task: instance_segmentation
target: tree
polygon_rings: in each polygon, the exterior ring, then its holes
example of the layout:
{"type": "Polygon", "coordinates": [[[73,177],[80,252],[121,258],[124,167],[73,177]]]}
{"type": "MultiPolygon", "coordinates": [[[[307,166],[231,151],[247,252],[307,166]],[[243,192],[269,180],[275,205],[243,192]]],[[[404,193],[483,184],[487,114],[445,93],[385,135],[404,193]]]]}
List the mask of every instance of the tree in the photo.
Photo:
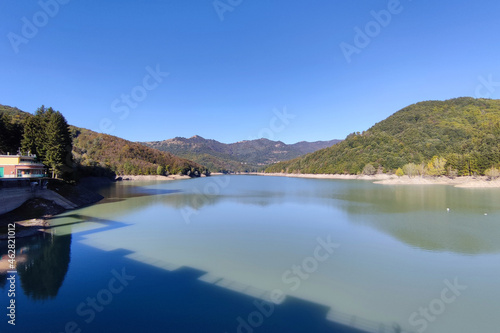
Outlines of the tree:
{"type": "Polygon", "coordinates": [[[52,178],[56,177],[62,173],[62,169],[65,163],[66,156],[66,147],[70,139],[69,134],[68,126],[63,116],[58,112],[48,114],[48,121],[46,129],[46,141],[44,163],[50,167],[52,171],[52,178]]]}
{"type": "Polygon", "coordinates": [[[424,176],[426,172],[425,168],[425,164],[423,163],[420,164],[416,166],[416,171],[417,175],[421,176],[420,177],[424,176]]]}
{"type": "Polygon", "coordinates": [[[165,168],[163,166],[159,165],[157,168],[157,175],[164,175],[165,173],[165,168]]]}
{"type": "Polygon", "coordinates": [[[408,163],[403,166],[402,171],[405,173],[403,174],[410,176],[408,177],[413,177],[417,175],[417,166],[413,163],[408,163]]]}
{"type": "Polygon", "coordinates": [[[446,159],[435,155],[427,165],[427,172],[429,175],[436,176],[440,176],[445,174],[446,172],[445,166],[446,164],[446,159]]]}
{"type": "Polygon", "coordinates": [[[373,175],[375,174],[377,170],[375,168],[372,164],[369,163],[365,165],[362,172],[365,175],[373,175]]]}
{"type": "Polygon", "coordinates": [[[35,154],[42,162],[45,158],[45,153],[48,147],[46,131],[50,116],[54,111],[52,108],[46,109],[43,105],[35,111],[35,116],[27,118],[24,125],[24,131],[23,138],[21,142],[21,151],[24,153],[28,153],[35,154]]]}
{"type": "Polygon", "coordinates": [[[7,114],[0,114],[0,154],[12,153],[16,153],[20,146],[20,141],[21,143],[23,129],[21,124],[14,121],[12,117],[7,114]]]}
{"type": "Polygon", "coordinates": [[[404,173],[402,169],[400,168],[399,167],[396,171],[396,176],[400,177],[404,175],[404,173]]]}
{"type": "Polygon", "coordinates": [[[485,170],[485,174],[488,178],[490,180],[496,179],[496,178],[500,177],[500,170],[494,167],[485,170]]]}
{"type": "Polygon", "coordinates": [[[29,118],[25,121],[23,138],[21,142],[21,149],[23,153],[27,153],[36,154],[39,160],[51,169],[53,178],[66,175],[71,171],[73,166],[72,149],[72,141],[67,121],[59,111],[55,111],[51,108],[46,109],[43,105],[36,111],[35,116],[29,118]]]}
{"type": "Polygon", "coordinates": [[[3,115],[1,116],[0,117],[0,154],[4,154],[8,152],[9,147],[8,146],[8,134],[7,125],[4,119],[3,115]]]}
{"type": "Polygon", "coordinates": [[[40,159],[41,157],[38,151],[40,147],[39,146],[39,141],[38,137],[43,134],[39,125],[39,120],[35,117],[30,117],[25,121],[24,128],[24,132],[23,137],[21,143],[21,152],[25,154],[29,153],[36,154],[40,159]]]}

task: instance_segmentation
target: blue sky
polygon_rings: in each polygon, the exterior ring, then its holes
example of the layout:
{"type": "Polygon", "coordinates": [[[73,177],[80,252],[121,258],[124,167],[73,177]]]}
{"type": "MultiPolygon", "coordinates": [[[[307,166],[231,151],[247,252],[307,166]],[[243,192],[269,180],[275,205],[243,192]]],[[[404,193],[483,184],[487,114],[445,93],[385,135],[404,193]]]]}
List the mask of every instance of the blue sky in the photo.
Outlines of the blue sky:
{"type": "Polygon", "coordinates": [[[27,1],[1,0],[0,8],[0,103],[31,112],[43,104],[61,111],[71,124],[137,141],[161,140],[178,136],[199,135],[228,143],[262,136],[287,142],[341,139],[351,132],[364,130],[406,106],[423,100],[446,99],[463,96],[500,98],[500,19],[500,2],[494,1],[352,0],[272,1],[225,0],[216,1],[144,0],[97,1],[58,0],[27,1]]]}

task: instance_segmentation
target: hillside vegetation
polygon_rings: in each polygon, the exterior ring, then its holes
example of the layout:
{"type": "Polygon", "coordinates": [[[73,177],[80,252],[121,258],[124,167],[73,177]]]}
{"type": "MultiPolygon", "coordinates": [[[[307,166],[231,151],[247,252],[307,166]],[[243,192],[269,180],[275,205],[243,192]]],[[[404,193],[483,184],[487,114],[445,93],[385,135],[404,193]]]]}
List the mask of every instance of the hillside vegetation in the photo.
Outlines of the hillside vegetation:
{"type": "MultiPolygon", "coordinates": [[[[111,176],[124,174],[133,175],[170,174],[183,174],[193,176],[199,176],[203,173],[209,173],[206,167],[186,159],[113,136],[94,132],[86,129],[70,126],[61,120],[61,126],[65,128],[70,137],[68,143],[64,138],[56,140],[66,147],[67,152],[56,152],[65,165],[52,165],[55,171],[63,170],[66,178],[78,179],[83,176],[111,176]]],[[[63,119],[62,114],[49,108],[50,112],[45,112],[43,106],[34,115],[9,106],[0,105],[0,154],[16,154],[20,148],[22,153],[36,153],[40,160],[48,165],[53,164],[52,154],[47,154],[47,147],[57,146],[49,140],[51,136],[41,135],[40,130],[47,129],[47,125],[42,126],[45,116],[53,114],[59,115],[63,119]]]]}
{"type": "Polygon", "coordinates": [[[484,174],[489,168],[498,166],[500,162],[500,100],[465,98],[459,98],[443,101],[427,101],[408,106],[363,132],[349,134],[346,139],[337,145],[288,161],[275,164],[267,168],[265,172],[350,174],[384,172],[394,172],[415,174],[427,173],[433,175],[463,175],[484,174]]]}
{"type": "Polygon", "coordinates": [[[88,170],[90,169],[107,171],[111,171],[117,174],[138,175],[171,174],[181,174],[193,176],[199,176],[203,173],[209,172],[204,166],[166,152],[164,152],[113,136],[94,132],[83,128],[71,127],[71,131],[73,139],[73,153],[75,161],[84,169],[88,170]]]}
{"type": "Polygon", "coordinates": [[[195,161],[206,166],[212,171],[225,172],[245,172],[261,170],[266,166],[277,162],[287,160],[336,144],[339,140],[308,142],[303,141],[295,144],[286,144],[280,141],[273,141],[266,139],[249,140],[228,144],[222,143],[215,140],[205,139],[199,136],[194,136],[190,138],[178,137],[162,141],[146,142],[144,144],[150,147],[169,152],[176,155],[195,161]]]}

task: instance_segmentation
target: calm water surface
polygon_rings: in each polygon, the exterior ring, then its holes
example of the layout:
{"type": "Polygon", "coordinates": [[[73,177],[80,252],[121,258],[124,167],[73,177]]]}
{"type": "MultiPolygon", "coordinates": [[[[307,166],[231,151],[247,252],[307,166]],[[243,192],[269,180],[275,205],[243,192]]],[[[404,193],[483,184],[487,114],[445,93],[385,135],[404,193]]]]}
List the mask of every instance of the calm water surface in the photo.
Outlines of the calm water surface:
{"type": "MultiPolygon", "coordinates": [[[[445,186],[383,186],[364,181],[321,180],[250,176],[220,176],[183,181],[138,183],[122,182],[100,190],[107,198],[94,206],[68,212],[52,219],[50,233],[18,242],[17,313],[15,330],[3,321],[1,331],[32,332],[262,332],[500,332],[500,287],[500,189],[462,189],[445,186]]],[[[4,274],[0,281],[3,295],[7,295],[8,286],[4,274]]],[[[1,296],[1,306],[7,306],[7,297],[1,296]]]]}

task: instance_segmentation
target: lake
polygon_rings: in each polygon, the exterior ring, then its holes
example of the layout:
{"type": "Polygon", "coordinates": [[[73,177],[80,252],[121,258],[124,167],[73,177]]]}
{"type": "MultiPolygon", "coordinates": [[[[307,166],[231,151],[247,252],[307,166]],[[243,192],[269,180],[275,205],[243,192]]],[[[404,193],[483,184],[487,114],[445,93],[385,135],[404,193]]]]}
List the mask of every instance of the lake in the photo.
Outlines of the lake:
{"type": "MultiPolygon", "coordinates": [[[[107,198],[95,205],[67,212],[51,219],[51,230],[39,236],[17,241],[18,273],[16,283],[16,328],[11,328],[3,312],[2,331],[33,332],[391,332],[487,333],[500,331],[500,287],[500,189],[467,189],[441,185],[386,186],[364,181],[251,176],[214,176],[205,178],[165,182],[118,182],[99,191],[107,198]]],[[[5,296],[9,288],[4,275],[0,282],[5,296]]],[[[6,311],[7,297],[2,296],[1,307],[6,311]]]]}

